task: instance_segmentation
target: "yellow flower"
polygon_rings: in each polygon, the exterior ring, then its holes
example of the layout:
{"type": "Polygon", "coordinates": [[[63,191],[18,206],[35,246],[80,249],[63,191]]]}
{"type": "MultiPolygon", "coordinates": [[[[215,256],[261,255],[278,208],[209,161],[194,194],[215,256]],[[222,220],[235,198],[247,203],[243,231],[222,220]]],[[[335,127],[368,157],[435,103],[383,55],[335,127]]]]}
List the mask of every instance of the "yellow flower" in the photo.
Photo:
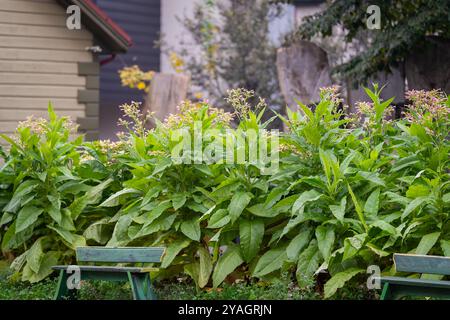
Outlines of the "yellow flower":
{"type": "Polygon", "coordinates": [[[202,92],[196,92],[195,94],[194,92],[194,97],[199,100],[203,98],[203,96],[202,92]]]}
{"type": "Polygon", "coordinates": [[[171,52],[170,55],[170,59],[171,65],[175,71],[175,72],[179,73],[183,72],[184,61],[174,52],[171,52]]]}
{"type": "Polygon", "coordinates": [[[124,68],[119,70],[119,74],[122,84],[122,86],[126,86],[130,88],[136,88],[139,90],[143,90],[147,92],[148,88],[147,83],[151,81],[154,75],[154,71],[143,72],[137,65],[132,65],[134,66],[124,68]]]}
{"type": "Polygon", "coordinates": [[[137,88],[140,90],[144,90],[146,89],[146,85],[145,83],[141,81],[141,82],[138,83],[137,88]]]}

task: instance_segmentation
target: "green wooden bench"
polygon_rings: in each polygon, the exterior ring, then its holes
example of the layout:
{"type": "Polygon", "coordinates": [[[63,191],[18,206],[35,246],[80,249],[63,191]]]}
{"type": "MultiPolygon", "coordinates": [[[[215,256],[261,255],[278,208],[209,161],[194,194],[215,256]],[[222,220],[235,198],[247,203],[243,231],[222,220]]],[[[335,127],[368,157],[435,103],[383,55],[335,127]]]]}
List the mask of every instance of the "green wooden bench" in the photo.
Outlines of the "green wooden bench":
{"type": "MultiPolygon", "coordinates": [[[[149,272],[157,270],[157,268],[145,267],[94,266],[90,265],[81,265],[79,267],[81,280],[129,281],[132,291],[134,300],[153,300],[157,298],[152,290],[151,279],[149,272]]],[[[152,247],[77,247],[76,252],[77,262],[129,263],[130,264],[142,263],[160,263],[166,248],[152,247]]],[[[53,270],[59,270],[59,278],[57,290],[55,296],[55,300],[68,299],[76,299],[77,295],[77,289],[68,289],[67,281],[71,274],[67,272],[70,266],[54,266],[53,270]]]]}
{"type": "MultiPolygon", "coordinates": [[[[450,281],[422,279],[399,277],[381,277],[381,282],[383,285],[381,300],[400,299],[409,296],[434,297],[450,299],[450,281]]],[[[401,272],[445,275],[450,275],[450,257],[403,254],[394,254],[394,260],[396,271],[401,272]]]]}

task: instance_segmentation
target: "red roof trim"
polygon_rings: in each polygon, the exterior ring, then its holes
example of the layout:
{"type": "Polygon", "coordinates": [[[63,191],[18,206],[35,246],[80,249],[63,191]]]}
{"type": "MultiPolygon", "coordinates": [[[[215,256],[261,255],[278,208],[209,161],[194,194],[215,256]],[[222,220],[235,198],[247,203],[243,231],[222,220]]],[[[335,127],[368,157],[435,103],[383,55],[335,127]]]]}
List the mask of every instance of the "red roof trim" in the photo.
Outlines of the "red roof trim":
{"type": "Polygon", "coordinates": [[[91,0],[85,0],[85,4],[89,7],[94,11],[95,11],[98,16],[102,18],[105,22],[107,24],[116,32],[122,36],[125,39],[130,47],[133,43],[132,38],[128,35],[126,31],[124,30],[108,16],[109,15],[100,8],[91,0]]]}

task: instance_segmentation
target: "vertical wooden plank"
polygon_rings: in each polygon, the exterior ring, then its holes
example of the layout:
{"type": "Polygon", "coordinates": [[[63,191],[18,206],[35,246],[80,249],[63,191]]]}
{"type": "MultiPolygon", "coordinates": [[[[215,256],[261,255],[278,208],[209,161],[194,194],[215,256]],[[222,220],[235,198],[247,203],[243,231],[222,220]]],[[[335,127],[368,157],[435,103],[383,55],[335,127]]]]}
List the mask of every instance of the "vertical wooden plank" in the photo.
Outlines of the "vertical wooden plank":
{"type": "Polygon", "coordinates": [[[153,112],[155,117],[161,121],[165,119],[168,115],[177,113],[177,107],[186,97],[190,81],[189,77],[184,75],[163,74],[159,73],[155,74],[151,82],[150,91],[147,97],[143,108],[143,112],[153,112]]]}

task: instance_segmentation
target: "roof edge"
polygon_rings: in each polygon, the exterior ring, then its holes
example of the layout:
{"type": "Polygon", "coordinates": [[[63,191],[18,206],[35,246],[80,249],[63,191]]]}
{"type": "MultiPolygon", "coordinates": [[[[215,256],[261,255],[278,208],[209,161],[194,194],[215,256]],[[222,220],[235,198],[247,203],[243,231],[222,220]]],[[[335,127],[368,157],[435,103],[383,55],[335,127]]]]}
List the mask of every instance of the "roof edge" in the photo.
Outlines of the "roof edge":
{"type": "Polygon", "coordinates": [[[113,53],[123,53],[127,52],[128,48],[132,46],[133,43],[131,37],[102,10],[91,0],[58,0],[56,1],[66,8],[71,5],[75,5],[80,8],[82,17],[82,23],[113,53]]]}

